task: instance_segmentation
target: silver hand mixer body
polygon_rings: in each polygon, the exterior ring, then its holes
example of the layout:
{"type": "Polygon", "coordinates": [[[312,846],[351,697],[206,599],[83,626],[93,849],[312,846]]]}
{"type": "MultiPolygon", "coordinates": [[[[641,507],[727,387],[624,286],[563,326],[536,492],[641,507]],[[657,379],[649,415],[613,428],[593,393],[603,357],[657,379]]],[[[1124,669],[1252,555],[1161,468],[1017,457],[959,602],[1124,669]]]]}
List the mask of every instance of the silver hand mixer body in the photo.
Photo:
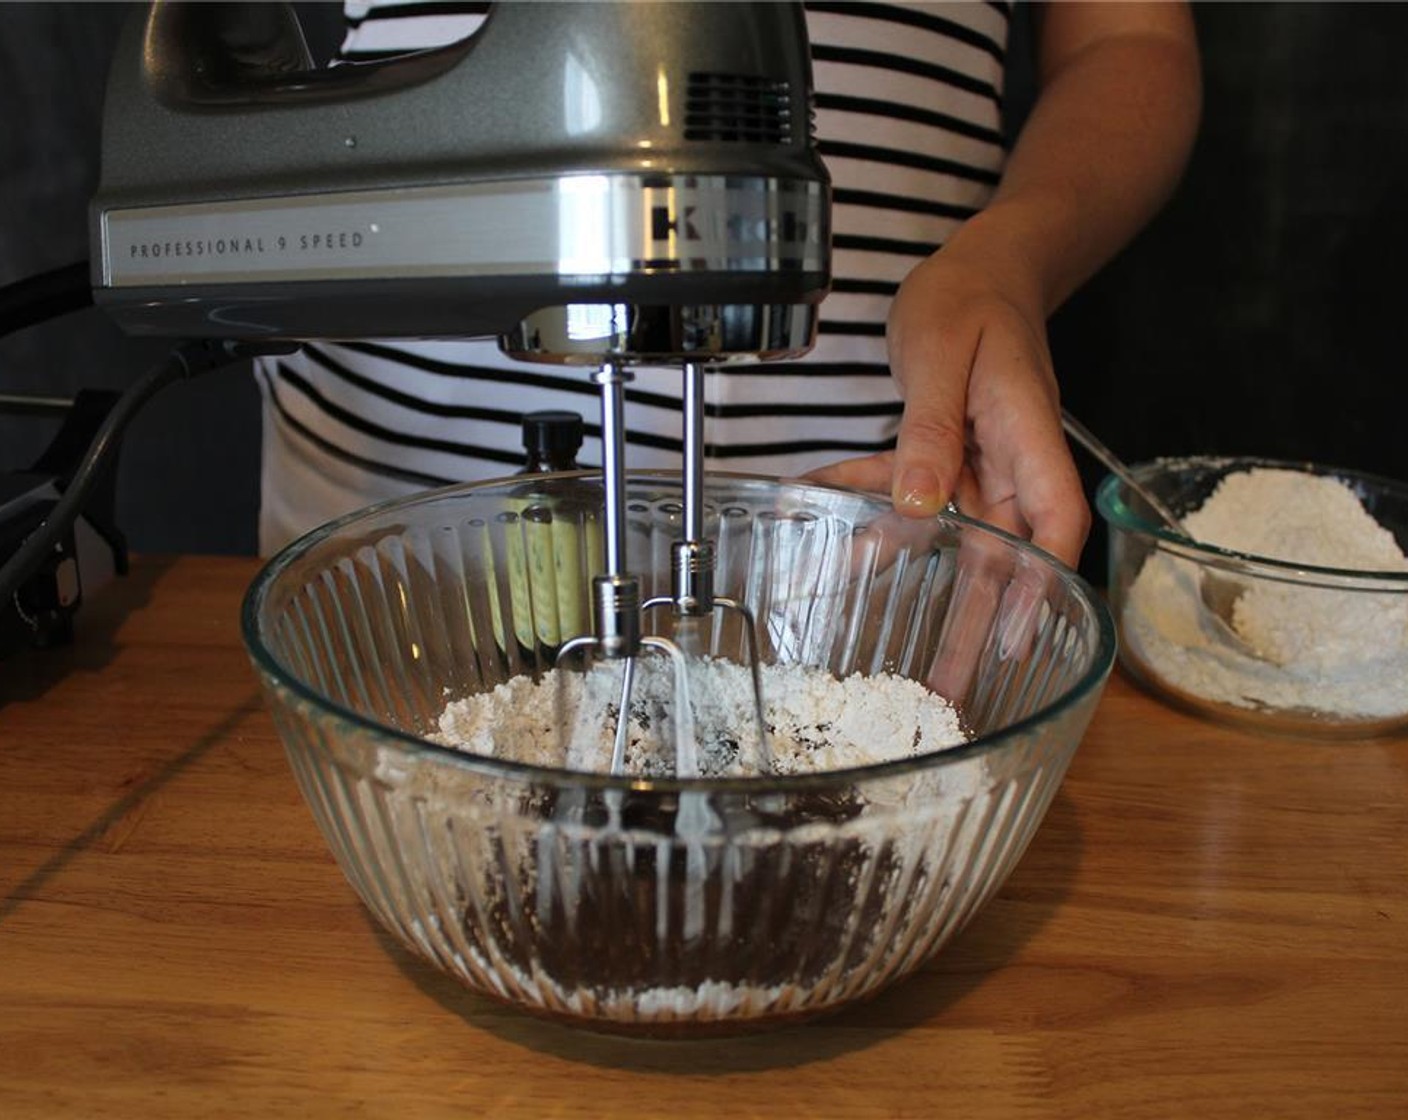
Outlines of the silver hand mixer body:
{"type": "Polygon", "coordinates": [[[614,768],[621,769],[636,657],[661,652],[675,665],[677,771],[693,770],[685,655],[670,640],[642,635],[641,612],[664,607],[683,619],[728,609],[744,614],[756,687],[758,663],[753,621],[742,605],[713,594],[713,544],[703,535],[703,375],[709,365],[799,356],[814,344],[818,306],[830,283],[830,187],[812,135],[810,60],[801,5],[765,3],[508,3],[494,5],[477,34],[458,44],[389,61],[314,69],[289,5],[159,2],[131,21],[115,55],[105,110],[101,182],[90,211],[94,297],[128,333],[185,338],[315,339],[493,336],[513,358],[589,366],[601,390],[606,570],[593,581],[593,633],[570,640],[560,650],[623,663],[614,768]],[[671,596],[641,603],[638,582],[626,568],[624,389],[632,364],[680,364],[684,383],[684,533],[672,551],[671,596]]]}

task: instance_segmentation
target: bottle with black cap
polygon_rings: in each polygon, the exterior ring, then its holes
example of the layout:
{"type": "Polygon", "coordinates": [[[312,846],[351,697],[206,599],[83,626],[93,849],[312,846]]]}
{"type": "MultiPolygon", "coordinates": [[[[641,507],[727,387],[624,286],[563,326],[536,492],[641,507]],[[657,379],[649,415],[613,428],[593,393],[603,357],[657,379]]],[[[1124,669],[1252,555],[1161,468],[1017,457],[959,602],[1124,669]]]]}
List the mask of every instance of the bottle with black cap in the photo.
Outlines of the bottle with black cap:
{"type": "Polygon", "coordinates": [[[583,443],[583,419],[578,413],[564,410],[542,410],[525,414],[522,421],[522,436],[526,459],[525,466],[520,473],[540,473],[578,470],[576,456],[583,443]]]}
{"type": "MultiPolygon", "coordinates": [[[[585,633],[589,625],[587,588],[598,565],[593,546],[599,535],[597,502],[587,495],[575,496],[570,486],[555,486],[549,493],[529,482],[523,487],[522,498],[514,502],[517,526],[508,533],[510,607],[514,617],[514,630],[522,646],[553,651],[569,638],[585,633]]],[[[584,424],[580,414],[562,410],[545,410],[525,414],[521,423],[526,465],[517,473],[527,475],[579,470],[576,457],[583,443],[584,424]]]]}

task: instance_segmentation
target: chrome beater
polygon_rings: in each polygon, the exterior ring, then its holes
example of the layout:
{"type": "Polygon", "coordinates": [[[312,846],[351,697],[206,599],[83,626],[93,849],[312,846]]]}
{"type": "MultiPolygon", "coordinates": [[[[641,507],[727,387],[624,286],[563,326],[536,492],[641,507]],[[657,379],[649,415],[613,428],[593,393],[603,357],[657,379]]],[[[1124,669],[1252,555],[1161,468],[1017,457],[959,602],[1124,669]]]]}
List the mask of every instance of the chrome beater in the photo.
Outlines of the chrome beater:
{"type": "Polygon", "coordinates": [[[570,639],[557,653],[558,666],[571,653],[594,653],[599,659],[623,662],[610,771],[614,775],[624,774],[638,658],[650,650],[669,657],[673,679],[675,774],[684,778],[700,774],[693,699],[689,679],[690,658],[674,639],[642,634],[642,615],[654,609],[669,608],[679,625],[711,616],[717,610],[732,610],[741,616],[753,687],[755,728],[761,757],[766,761],[768,753],[756,628],[752,612],[739,601],[715,594],[715,543],[705,535],[704,484],[704,371],[701,362],[683,362],[684,398],[683,526],[681,538],[671,544],[670,594],[641,602],[640,580],[626,569],[626,529],[624,397],[625,385],[633,376],[624,364],[608,361],[593,376],[601,391],[605,570],[592,583],[592,618],[594,634],[570,639]]]}

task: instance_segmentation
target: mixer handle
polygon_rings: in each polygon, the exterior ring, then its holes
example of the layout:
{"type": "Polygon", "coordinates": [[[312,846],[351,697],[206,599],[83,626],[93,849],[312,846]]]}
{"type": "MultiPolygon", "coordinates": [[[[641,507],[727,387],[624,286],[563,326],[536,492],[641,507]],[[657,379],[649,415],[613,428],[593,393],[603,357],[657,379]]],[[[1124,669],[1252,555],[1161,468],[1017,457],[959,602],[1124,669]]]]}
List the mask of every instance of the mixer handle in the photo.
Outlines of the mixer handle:
{"type": "Polygon", "coordinates": [[[196,0],[154,0],[146,19],[143,58],[144,76],[155,98],[172,109],[229,109],[257,105],[336,101],[382,93],[431,79],[452,68],[470,50],[472,40],[402,56],[391,62],[364,63],[317,69],[293,4],[284,2],[207,3],[196,0]]]}

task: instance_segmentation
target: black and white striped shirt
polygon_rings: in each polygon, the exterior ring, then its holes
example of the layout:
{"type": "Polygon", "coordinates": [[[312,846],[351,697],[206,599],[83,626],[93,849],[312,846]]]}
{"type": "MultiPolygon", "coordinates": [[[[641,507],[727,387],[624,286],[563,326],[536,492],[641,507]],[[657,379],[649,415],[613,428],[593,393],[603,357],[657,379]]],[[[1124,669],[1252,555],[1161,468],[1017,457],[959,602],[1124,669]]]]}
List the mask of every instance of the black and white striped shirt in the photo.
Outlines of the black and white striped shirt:
{"type": "MultiPolygon", "coordinates": [[[[706,376],[707,464],[715,468],[793,475],[836,460],[891,447],[902,408],[888,370],[884,334],[888,306],[901,280],[989,199],[1004,163],[1000,113],[1010,5],[961,0],[951,3],[806,3],[816,94],[818,143],[833,181],[833,288],[823,304],[818,344],[804,360],[727,369],[706,376]]],[[[582,464],[599,464],[597,390],[584,369],[516,363],[500,354],[493,340],[312,344],[297,356],[266,362],[259,372],[265,401],[261,546],[266,552],[348,509],[429,485],[512,474],[522,461],[520,416],[535,409],[572,407],[588,421],[582,464]]],[[[426,0],[351,0],[344,58],[368,59],[455,41],[474,32],[487,5],[426,0]]],[[[627,396],[627,464],[639,467],[677,466],[682,445],[679,370],[638,369],[627,396]]]]}

